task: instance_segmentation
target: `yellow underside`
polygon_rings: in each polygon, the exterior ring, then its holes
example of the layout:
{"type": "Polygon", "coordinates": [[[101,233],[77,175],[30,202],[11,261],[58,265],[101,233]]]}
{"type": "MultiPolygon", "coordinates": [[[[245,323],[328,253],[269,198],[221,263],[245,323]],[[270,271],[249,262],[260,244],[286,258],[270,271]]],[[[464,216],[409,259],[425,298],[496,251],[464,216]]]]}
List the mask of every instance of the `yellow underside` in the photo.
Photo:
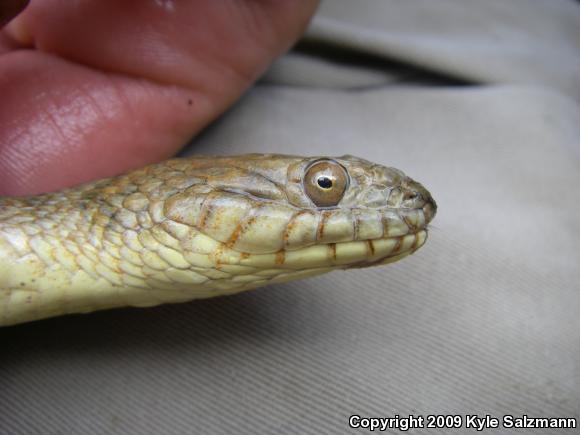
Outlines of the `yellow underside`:
{"type": "Polygon", "coordinates": [[[47,266],[41,256],[28,255],[14,260],[5,256],[0,263],[0,326],[4,326],[66,314],[90,312],[103,309],[126,306],[142,307],[231,294],[263,286],[321,274],[342,267],[364,267],[394,262],[410,254],[423,245],[427,235],[426,230],[400,237],[310,246],[302,249],[280,253],[246,255],[222,249],[219,243],[208,237],[197,235],[196,240],[196,253],[183,254],[175,250],[165,250],[163,256],[152,257],[147,267],[135,268],[128,262],[108,268],[100,264],[90,267],[72,267],[79,261],[59,261],[47,266]]]}

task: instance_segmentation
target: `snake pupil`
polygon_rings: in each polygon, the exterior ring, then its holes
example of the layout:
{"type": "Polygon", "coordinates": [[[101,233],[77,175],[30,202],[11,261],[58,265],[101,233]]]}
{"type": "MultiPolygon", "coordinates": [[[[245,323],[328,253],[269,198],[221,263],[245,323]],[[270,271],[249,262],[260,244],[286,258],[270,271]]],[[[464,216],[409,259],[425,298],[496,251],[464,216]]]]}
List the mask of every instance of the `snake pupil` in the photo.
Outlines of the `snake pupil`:
{"type": "Polygon", "coordinates": [[[322,176],[317,179],[317,183],[321,188],[326,189],[330,189],[332,186],[332,181],[330,178],[323,176],[322,176]]]}

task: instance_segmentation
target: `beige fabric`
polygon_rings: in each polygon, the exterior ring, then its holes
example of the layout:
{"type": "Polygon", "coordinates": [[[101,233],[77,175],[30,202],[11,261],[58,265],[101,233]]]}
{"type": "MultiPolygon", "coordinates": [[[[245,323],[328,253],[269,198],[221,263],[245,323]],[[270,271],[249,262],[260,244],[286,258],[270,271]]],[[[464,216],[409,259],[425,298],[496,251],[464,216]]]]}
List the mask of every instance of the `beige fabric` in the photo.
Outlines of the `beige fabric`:
{"type": "MultiPolygon", "coordinates": [[[[344,272],[216,300],[145,310],[127,310],[53,320],[0,331],[0,433],[347,433],[350,414],[378,417],[437,414],[580,417],[580,3],[563,0],[332,0],[324,3],[298,51],[283,58],[232,110],[194,141],[190,153],[274,152],[339,155],[348,153],[398,167],[426,185],[439,203],[439,212],[426,246],[411,258],[387,267],[344,272]]],[[[482,433],[551,433],[546,430],[501,430],[482,433]]],[[[464,433],[442,429],[414,433],[464,433]]],[[[580,433],[578,429],[552,433],[580,433]]]]}

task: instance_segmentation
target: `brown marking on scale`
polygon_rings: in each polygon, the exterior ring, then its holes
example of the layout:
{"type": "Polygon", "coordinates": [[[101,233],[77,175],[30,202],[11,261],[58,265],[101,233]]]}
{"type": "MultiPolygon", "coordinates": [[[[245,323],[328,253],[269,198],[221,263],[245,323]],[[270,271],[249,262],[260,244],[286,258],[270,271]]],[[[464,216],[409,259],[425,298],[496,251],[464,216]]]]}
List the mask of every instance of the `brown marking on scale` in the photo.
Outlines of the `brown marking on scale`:
{"type": "Polygon", "coordinates": [[[369,253],[369,256],[372,257],[375,255],[375,249],[373,241],[369,239],[368,241],[367,239],[367,245],[369,253]]]}
{"type": "Polygon", "coordinates": [[[331,212],[332,211],[322,211],[320,215],[320,219],[318,223],[317,230],[317,240],[322,240],[324,233],[326,222],[330,216],[331,212]]]}
{"type": "Polygon", "coordinates": [[[214,263],[217,270],[220,270],[222,265],[221,258],[223,251],[224,246],[221,244],[217,246],[217,247],[211,255],[211,257],[214,263]]]}
{"type": "Polygon", "coordinates": [[[296,221],[298,217],[304,214],[309,213],[309,211],[305,210],[301,210],[296,213],[293,214],[288,223],[283,233],[283,240],[284,246],[287,246],[290,233],[296,226],[296,221]]]}
{"type": "Polygon", "coordinates": [[[382,234],[381,234],[380,238],[382,238],[388,235],[389,231],[389,224],[387,218],[381,212],[380,214],[380,218],[381,224],[380,226],[382,230],[382,234]]]}
{"type": "Polygon", "coordinates": [[[285,260],[285,250],[281,250],[277,252],[275,258],[275,264],[280,265],[284,264],[285,260]]]}
{"type": "Polygon", "coordinates": [[[414,240],[410,248],[411,251],[413,252],[419,248],[418,244],[419,240],[417,233],[415,233],[413,234],[414,240]]]}
{"type": "Polygon", "coordinates": [[[390,256],[399,252],[403,245],[403,237],[396,237],[397,241],[393,249],[389,255],[390,256]]]}
{"type": "Polygon", "coordinates": [[[329,244],[328,245],[328,249],[331,257],[333,261],[335,261],[337,260],[336,247],[336,243],[331,243],[329,244]]]}
{"type": "Polygon", "coordinates": [[[258,216],[256,212],[262,207],[262,203],[258,203],[253,207],[252,207],[244,217],[239,221],[227,242],[225,244],[227,248],[232,248],[241,237],[246,230],[255,222],[258,216]]]}
{"type": "Polygon", "coordinates": [[[353,222],[353,240],[359,240],[359,216],[353,211],[351,214],[351,215],[353,222]]]}
{"type": "Polygon", "coordinates": [[[241,259],[247,259],[249,258],[251,254],[246,252],[242,252],[240,253],[241,259]]]}
{"type": "Polygon", "coordinates": [[[209,217],[213,212],[213,206],[209,204],[211,204],[210,197],[211,199],[211,193],[210,192],[205,198],[202,203],[201,208],[200,215],[198,219],[198,223],[197,227],[201,229],[205,229],[206,222],[209,217]]]}
{"type": "Polygon", "coordinates": [[[406,214],[402,214],[401,218],[402,218],[403,221],[407,226],[411,232],[415,233],[419,229],[418,226],[410,222],[409,218],[406,214]]]}

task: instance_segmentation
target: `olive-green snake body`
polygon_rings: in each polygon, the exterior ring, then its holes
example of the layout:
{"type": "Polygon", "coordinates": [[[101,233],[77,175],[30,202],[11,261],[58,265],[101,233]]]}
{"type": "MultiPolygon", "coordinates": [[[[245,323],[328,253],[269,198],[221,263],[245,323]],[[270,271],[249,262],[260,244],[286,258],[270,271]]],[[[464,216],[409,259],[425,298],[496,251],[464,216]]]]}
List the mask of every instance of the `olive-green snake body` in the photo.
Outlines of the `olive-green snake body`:
{"type": "Polygon", "coordinates": [[[70,313],[82,313],[121,306],[149,306],[228,294],[266,285],[319,274],[339,268],[363,267],[396,261],[417,250],[426,240],[426,227],[436,213],[436,205],[426,189],[399,171],[350,156],[335,158],[253,154],[227,157],[209,156],[173,159],[123,175],[86,184],[59,192],[20,198],[0,198],[0,327],[70,313]]]}

